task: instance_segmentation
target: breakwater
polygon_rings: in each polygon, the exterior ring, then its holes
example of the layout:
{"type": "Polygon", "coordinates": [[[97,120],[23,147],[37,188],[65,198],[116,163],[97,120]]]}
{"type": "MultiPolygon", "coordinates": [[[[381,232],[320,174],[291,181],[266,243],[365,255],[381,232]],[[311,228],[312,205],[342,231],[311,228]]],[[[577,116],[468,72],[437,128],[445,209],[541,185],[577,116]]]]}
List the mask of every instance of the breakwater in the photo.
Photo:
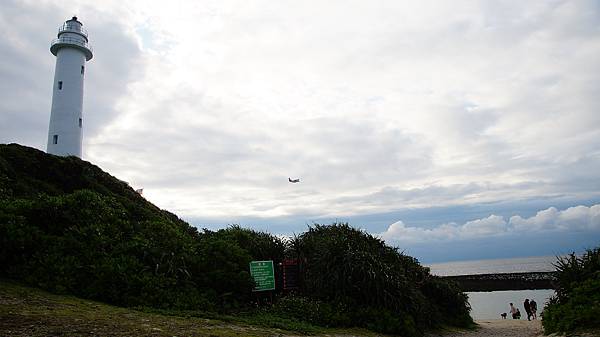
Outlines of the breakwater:
{"type": "Polygon", "coordinates": [[[516,290],[555,289],[555,272],[524,272],[522,273],[502,273],[484,274],[466,275],[444,276],[443,278],[457,282],[463,291],[491,291],[516,290]]]}

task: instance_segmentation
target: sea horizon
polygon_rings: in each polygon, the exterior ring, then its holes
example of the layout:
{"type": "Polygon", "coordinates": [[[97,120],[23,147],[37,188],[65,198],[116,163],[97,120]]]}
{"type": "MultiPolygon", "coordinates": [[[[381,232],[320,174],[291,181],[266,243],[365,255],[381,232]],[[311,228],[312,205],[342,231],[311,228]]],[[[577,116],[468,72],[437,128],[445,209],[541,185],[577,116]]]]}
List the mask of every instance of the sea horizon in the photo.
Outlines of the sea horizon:
{"type": "Polygon", "coordinates": [[[557,259],[557,256],[544,255],[546,256],[534,256],[506,258],[485,259],[453,261],[434,263],[423,263],[424,266],[429,267],[432,274],[440,276],[470,275],[477,274],[502,273],[537,272],[548,272],[557,270],[554,265],[557,259]]]}

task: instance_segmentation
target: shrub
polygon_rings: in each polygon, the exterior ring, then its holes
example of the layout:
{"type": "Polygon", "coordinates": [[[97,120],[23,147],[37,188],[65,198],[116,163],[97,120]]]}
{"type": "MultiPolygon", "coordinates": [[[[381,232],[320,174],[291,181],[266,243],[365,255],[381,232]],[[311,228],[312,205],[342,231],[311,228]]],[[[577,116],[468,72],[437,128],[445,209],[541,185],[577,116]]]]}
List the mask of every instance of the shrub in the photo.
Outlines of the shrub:
{"type": "Polygon", "coordinates": [[[254,260],[272,260],[276,263],[284,259],[286,246],[283,241],[279,238],[268,233],[261,232],[246,228],[242,228],[238,225],[232,225],[227,228],[219,230],[215,232],[205,231],[206,234],[215,238],[230,242],[244,249],[250,256],[254,260]]]}
{"type": "Polygon", "coordinates": [[[462,292],[458,285],[452,281],[442,279],[436,276],[430,276],[425,282],[422,288],[422,292],[435,304],[430,315],[432,322],[441,322],[446,325],[463,327],[467,327],[473,324],[470,314],[470,305],[468,302],[468,296],[462,292]]]}
{"type": "Polygon", "coordinates": [[[241,306],[248,302],[252,284],[247,268],[251,255],[231,241],[225,241],[208,234],[196,237],[178,223],[165,220],[140,221],[134,222],[128,220],[129,213],[117,199],[86,190],[81,190],[59,196],[42,196],[29,200],[0,200],[0,275],[22,280],[54,292],[67,293],[125,306],[137,306],[142,305],[160,308],[197,309],[232,308],[241,306]]]}
{"type": "Polygon", "coordinates": [[[598,248],[587,250],[581,257],[573,253],[565,257],[558,257],[557,261],[554,265],[557,271],[557,286],[556,291],[559,302],[561,301],[568,300],[574,288],[581,282],[594,276],[600,269],[600,247],[598,248]]]}
{"type": "Polygon", "coordinates": [[[545,333],[562,332],[571,332],[580,329],[600,328],[600,291],[600,247],[587,250],[581,257],[571,254],[566,257],[559,257],[555,265],[557,269],[557,283],[556,295],[545,307],[542,321],[545,333]]]}
{"type": "Polygon", "coordinates": [[[385,333],[393,333],[408,337],[420,335],[413,318],[408,315],[400,315],[387,309],[361,305],[351,305],[341,302],[326,302],[301,296],[287,296],[278,301],[269,311],[281,317],[290,318],[320,326],[329,327],[347,327],[358,326],[385,333]]]}
{"type": "Polygon", "coordinates": [[[368,328],[381,332],[403,334],[409,336],[417,331],[421,332],[427,328],[448,324],[460,326],[472,325],[466,296],[457,287],[429,274],[429,270],[419,265],[417,260],[407,256],[367,233],[351,227],[347,224],[334,224],[329,226],[316,225],[294,239],[291,244],[292,251],[302,262],[302,286],[300,292],[304,297],[348,308],[345,321],[350,320],[351,324],[368,328]]]}
{"type": "Polygon", "coordinates": [[[581,282],[579,286],[576,286],[571,290],[569,298],[561,303],[552,302],[544,309],[543,322],[544,329],[546,333],[561,332],[571,332],[577,329],[600,328],[600,320],[597,318],[600,317],[600,272],[595,277],[581,282]]]}

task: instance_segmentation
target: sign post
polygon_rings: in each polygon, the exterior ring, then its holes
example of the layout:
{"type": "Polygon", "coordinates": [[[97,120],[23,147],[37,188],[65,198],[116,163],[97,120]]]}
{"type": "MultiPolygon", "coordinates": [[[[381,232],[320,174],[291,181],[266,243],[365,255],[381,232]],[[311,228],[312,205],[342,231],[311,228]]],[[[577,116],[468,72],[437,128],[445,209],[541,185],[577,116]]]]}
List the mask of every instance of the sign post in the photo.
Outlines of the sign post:
{"type": "Polygon", "coordinates": [[[280,264],[282,265],[283,285],[283,290],[293,290],[299,288],[299,278],[300,272],[298,259],[286,259],[280,264]]]}
{"type": "Polygon", "coordinates": [[[250,273],[253,278],[255,282],[255,288],[252,290],[255,292],[262,291],[275,290],[275,279],[273,261],[269,260],[270,261],[250,261],[250,273]]]}

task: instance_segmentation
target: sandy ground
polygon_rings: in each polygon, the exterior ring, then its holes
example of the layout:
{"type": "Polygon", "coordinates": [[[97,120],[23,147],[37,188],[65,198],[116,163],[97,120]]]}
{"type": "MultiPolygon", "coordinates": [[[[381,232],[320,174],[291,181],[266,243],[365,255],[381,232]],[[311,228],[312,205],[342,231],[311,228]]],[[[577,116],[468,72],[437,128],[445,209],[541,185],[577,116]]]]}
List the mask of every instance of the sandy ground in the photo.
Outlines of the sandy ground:
{"type": "Polygon", "coordinates": [[[428,335],[431,337],[441,336],[446,337],[532,337],[543,336],[541,324],[541,320],[531,320],[533,321],[506,319],[504,320],[479,320],[475,322],[480,326],[477,330],[464,332],[447,333],[442,335],[436,334],[428,335]]]}

